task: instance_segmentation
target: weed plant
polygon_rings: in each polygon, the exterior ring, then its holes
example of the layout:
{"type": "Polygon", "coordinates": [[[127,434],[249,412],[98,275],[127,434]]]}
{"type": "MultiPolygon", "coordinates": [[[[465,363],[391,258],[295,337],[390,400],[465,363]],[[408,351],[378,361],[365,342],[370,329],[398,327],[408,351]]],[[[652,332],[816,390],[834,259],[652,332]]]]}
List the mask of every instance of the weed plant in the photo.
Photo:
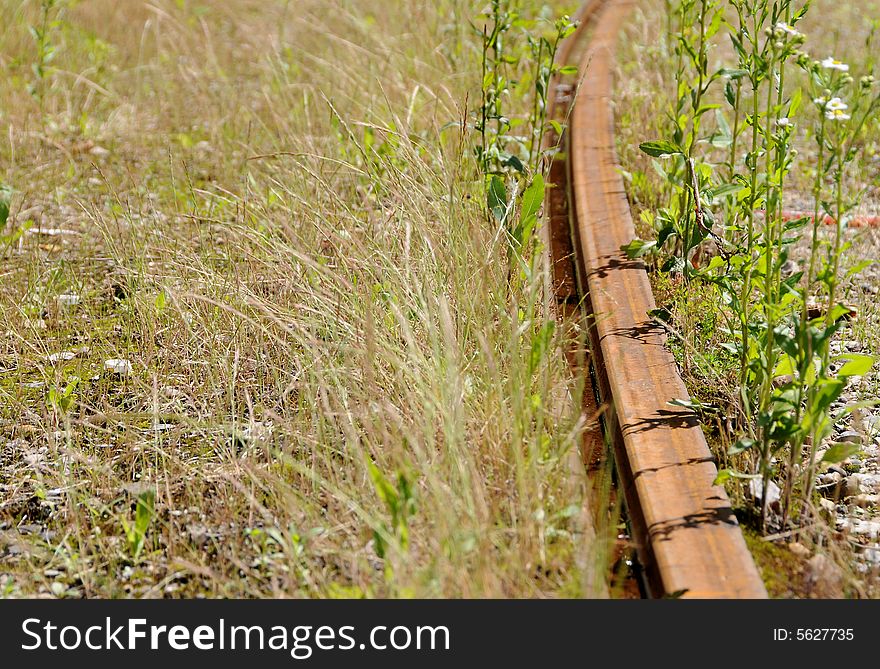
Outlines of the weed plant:
{"type": "MultiPolygon", "coordinates": [[[[875,120],[880,102],[872,71],[850,74],[850,66],[821,51],[798,29],[811,4],[787,0],[682,0],[668,4],[672,37],[670,61],[675,63],[675,84],[666,137],[640,144],[665,182],[664,204],[646,218],[657,234],[650,240],[637,239],[624,248],[631,257],[652,257],[660,269],[686,282],[714,286],[721,299],[727,339],[723,345],[739,362],[736,419],[728,423],[739,433],[728,454],[747,466],[723,469],[718,478],[757,479],[761,516],[766,524],[771,480],[783,482],[782,522],[802,522],[812,515],[812,483],[818,467],[817,454],[834,429],[857,405],[835,409],[849,379],[867,374],[875,360],[854,352],[832,357],[830,343],[850,312],[840,301],[841,259],[847,249],[843,232],[860,196],[849,187],[852,167],[864,145],[865,127],[875,120]],[[788,177],[802,156],[794,146],[798,126],[805,126],[817,143],[812,215],[789,221],[783,214],[788,177]],[[791,246],[806,234],[812,242],[806,269],[788,272],[791,246]],[[818,230],[827,214],[837,223],[831,243],[824,242],[818,230]],[[715,67],[711,54],[729,49],[731,62],[715,67]],[[793,77],[795,67],[804,75],[793,77]]],[[[840,445],[823,450],[822,461],[836,464],[856,452],[857,446],[840,445]]],[[[701,412],[714,410],[695,401],[691,406],[701,412]]],[[[866,263],[850,269],[850,275],[864,269],[866,263]]]]}

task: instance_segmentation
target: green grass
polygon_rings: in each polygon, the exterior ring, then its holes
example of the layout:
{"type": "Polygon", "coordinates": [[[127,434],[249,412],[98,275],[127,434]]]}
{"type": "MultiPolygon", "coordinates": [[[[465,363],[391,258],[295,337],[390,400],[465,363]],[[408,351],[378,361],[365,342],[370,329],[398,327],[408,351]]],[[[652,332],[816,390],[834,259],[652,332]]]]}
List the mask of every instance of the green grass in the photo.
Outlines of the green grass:
{"type": "Polygon", "coordinates": [[[509,290],[504,246],[486,217],[471,135],[463,129],[479,87],[479,43],[469,27],[482,7],[470,2],[229,1],[132,3],[61,3],[52,13],[53,58],[41,78],[32,69],[35,49],[27,27],[40,20],[38,4],[2,0],[0,47],[0,180],[13,188],[7,235],[29,224],[32,229],[0,248],[0,491],[0,589],[10,596],[152,597],[571,596],[599,593],[605,541],[594,541],[585,479],[575,460],[586,421],[558,341],[533,355],[545,319],[542,274],[509,290]],[[103,368],[108,358],[130,360],[131,374],[119,375],[103,368]],[[47,356],[65,350],[77,356],[53,365],[47,356]],[[57,298],[76,293],[79,303],[65,307],[57,298]]]}

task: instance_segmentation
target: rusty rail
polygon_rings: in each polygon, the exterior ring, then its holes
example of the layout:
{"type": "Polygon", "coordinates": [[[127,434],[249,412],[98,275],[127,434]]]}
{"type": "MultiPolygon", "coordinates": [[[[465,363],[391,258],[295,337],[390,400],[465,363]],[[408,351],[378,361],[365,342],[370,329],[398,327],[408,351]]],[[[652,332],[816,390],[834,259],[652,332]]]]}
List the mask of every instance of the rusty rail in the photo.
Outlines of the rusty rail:
{"type": "MultiPolygon", "coordinates": [[[[656,307],[644,263],[626,258],[619,248],[633,239],[635,232],[614,147],[614,118],[612,104],[614,43],[635,0],[591,0],[579,11],[580,26],[561,51],[562,62],[579,64],[580,79],[557,80],[548,114],[568,127],[562,138],[548,136],[547,143],[561,147],[550,171],[551,188],[545,204],[548,215],[547,245],[553,288],[552,301],[561,319],[579,318],[589,332],[589,354],[595,380],[596,410],[601,414],[604,434],[592,433],[583,449],[586,456],[605,438],[612,443],[619,488],[623,495],[640,562],[645,570],[647,595],[701,598],[765,598],[767,594],[722,486],[713,485],[717,470],[697,418],[688,410],[670,405],[669,401],[689,397],[671,354],[666,350],[664,334],[647,314],[656,307]]],[[[570,356],[579,373],[585,373],[584,353],[570,356]]]]}

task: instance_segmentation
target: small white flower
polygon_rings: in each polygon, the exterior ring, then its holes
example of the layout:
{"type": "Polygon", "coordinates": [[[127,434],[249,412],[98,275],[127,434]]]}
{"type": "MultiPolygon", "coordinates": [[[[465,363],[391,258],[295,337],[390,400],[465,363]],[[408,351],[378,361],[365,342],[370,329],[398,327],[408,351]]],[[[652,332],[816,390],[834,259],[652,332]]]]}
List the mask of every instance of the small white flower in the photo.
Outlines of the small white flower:
{"type": "Polygon", "coordinates": [[[835,121],[845,121],[850,119],[851,117],[842,110],[838,109],[832,110],[830,109],[826,111],[825,115],[827,119],[835,121]]]}
{"type": "Polygon", "coordinates": [[[824,109],[828,102],[828,99],[825,97],[818,97],[813,100],[814,104],[818,106],[819,107],[824,109]]]}
{"type": "Polygon", "coordinates": [[[68,307],[74,306],[78,304],[81,298],[77,295],[72,293],[68,293],[66,294],[62,294],[57,297],[57,301],[61,306],[68,307]]]}
{"type": "Polygon", "coordinates": [[[777,122],[777,126],[782,127],[790,127],[794,124],[793,123],[788,117],[780,117],[777,122]]]}
{"type": "Polygon", "coordinates": [[[849,106],[838,97],[835,97],[827,102],[826,109],[832,111],[845,111],[849,106]]]}
{"type": "Polygon", "coordinates": [[[132,371],[132,365],[128,360],[122,359],[109,359],[104,362],[104,369],[122,376],[129,375],[132,371]]]}
{"type": "Polygon", "coordinates": [[[849,71],[849,65],[830,56],[821,62],[821,66],[827,69],[832,69],[841,71],[845,72],[849,71]]]}
{"type": "Polygon", "coordinates": [[[775,26],[775,30],[779,32],[784,33],[790,36],[799,36],[803,34],[785,22],[778,22],[775,26]]]}

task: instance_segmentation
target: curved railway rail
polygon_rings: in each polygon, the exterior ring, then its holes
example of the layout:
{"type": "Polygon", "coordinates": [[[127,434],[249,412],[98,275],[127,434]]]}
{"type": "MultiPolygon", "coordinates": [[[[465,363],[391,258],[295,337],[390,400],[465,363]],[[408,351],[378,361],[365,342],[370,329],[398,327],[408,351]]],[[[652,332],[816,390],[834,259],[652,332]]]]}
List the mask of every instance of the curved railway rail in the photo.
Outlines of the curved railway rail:
{"type": "Polygon", "coordinates": [[[552,303],[561,321],[579,323],[589,331],[588,352],[570,350],[570,360],[578,373],[590,373],[587,412],[600,416],[601,427],[587,436],[582,450],[588,459],[609,443],[613,449],[619,491],[624,500],[640,564],[644,571],[644,590],[649,597],[677,596],[695,598],[763,598],[768,596],[723,488],[714,484],[717,470],[698,420],[690,411],[669,404],[670,400],[689,397],[671,354],[665,349],[665,336],[647,314],[656,307],[644,264],[627,258],[619,248],[634,238],[635,232],[614,146],[614,116],[611,102],[615,41],[635,0],[590,0],[579,10],[579,30],[562,46],[561,62],[579,65],[580,79],[571,77],[555,80],[548,115],[565,126],[562,138],[549,133],[546,145],[560,147],[550,169],[550,187],[546,201],[548,258],[552,280],[552,303]]]}

